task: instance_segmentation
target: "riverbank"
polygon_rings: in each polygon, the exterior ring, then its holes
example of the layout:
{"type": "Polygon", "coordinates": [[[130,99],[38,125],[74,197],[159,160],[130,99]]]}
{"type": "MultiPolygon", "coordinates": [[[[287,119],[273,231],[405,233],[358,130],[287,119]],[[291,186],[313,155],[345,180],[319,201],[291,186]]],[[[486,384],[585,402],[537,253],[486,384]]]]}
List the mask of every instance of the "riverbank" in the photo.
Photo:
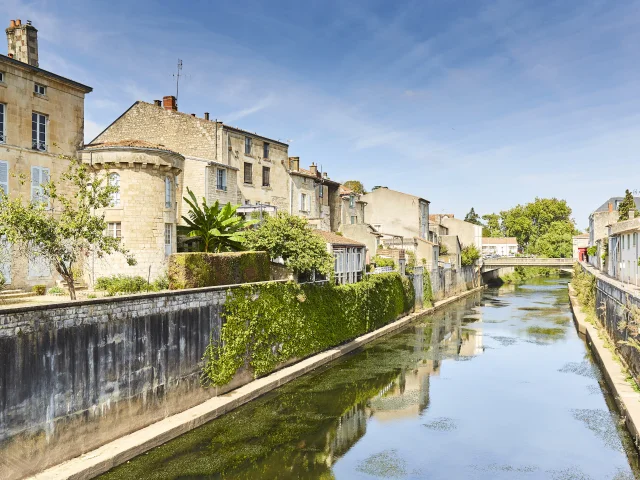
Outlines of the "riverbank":
{"type": "Polygon", "coordinates": [[[179,436],[220,416],[315,369],[341,357],[383,336],[399,330],[420,317],[434,312],[447,305],[486,288],[482,286],[438,302],[433,307],[404,317],[377,330],[364,335],[348,343],[313,356],[254,381],[228,393],[208,400],[183,412],[166,418],[149,426],[113,441],[85,454],[53,467],[32,477],[36,479],[90,479],[153,448],[179,436]]]}
{"type": "Polygon", "coordinates": [[[586,342],[596,361],[600,367],[607,385],[611,391],[616,404],[633,439],[636,448],[640,450],[640,439],[639,435],[640,421],[640,392],[630,383],[627,367],[623,365],[622,361],[616,353],[611,341],[604,329],[589,321],[588,316],[582,309],[573,287],[569,284],[569,297],[575,325],[579,333],[585,336],[586,342]]]}

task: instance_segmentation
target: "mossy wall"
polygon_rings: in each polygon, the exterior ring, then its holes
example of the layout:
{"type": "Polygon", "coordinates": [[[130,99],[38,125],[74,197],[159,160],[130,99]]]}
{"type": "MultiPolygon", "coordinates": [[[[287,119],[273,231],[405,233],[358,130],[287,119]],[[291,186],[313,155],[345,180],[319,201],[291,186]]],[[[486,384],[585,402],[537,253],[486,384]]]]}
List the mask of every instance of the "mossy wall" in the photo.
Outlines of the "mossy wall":
{"type": "Polygon", "coordinates": [[[170,255],[168,268],[169,288],[173,290],[213,286],[238,284],[265,281],[270,280],[270,260],[267,252],[234,252],[214,254],[213,253],[189,252],[170,255]]]}

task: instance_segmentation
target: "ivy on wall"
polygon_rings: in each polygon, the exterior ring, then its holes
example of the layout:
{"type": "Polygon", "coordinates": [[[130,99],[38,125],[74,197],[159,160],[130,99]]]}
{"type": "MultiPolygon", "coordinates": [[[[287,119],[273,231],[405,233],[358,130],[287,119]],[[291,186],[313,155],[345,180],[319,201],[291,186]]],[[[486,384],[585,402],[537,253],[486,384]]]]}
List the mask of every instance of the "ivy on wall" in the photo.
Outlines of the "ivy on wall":
{"type": "Polygon", "coordinates": [[[425,308],[433,306],[433,302],[434,298],[430,273],[425,267],[423,270],[423,304],[425,308]]]}
{"type": "Polygon", "coordinates": [[[241,367],[248,367],[256,377],[270,373],[280,364],[291,359],[302,358],[346,342],[358,336],[384,326],[413,309],[415,298],[412,282],[395,272],[370,276],[361,282],[345,285],[302,285],[295,283],[270,283],[259,285],[246,285],[229,292],[223,314],[225,322],[222,328],[219,341],[212,341],[205,352],[202,379],[205,385],[226,385],[241,367]]]}

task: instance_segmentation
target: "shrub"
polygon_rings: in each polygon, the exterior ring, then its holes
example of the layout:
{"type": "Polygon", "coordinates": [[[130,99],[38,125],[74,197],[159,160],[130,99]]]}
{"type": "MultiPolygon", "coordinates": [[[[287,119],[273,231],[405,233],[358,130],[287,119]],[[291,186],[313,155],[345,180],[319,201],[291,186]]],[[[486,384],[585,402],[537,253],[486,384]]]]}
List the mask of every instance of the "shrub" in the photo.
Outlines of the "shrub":
{"type": "Polygon", "coordinates": [[[233,252],[216,254],[196,252],[192,253],[181,253],[171,255],[169,260],[168,277],[169,288],[173,290],[177,289],[198,288],[212,286],[238,284],[263,281],[268,281],[270,277],[270,261],[267,252],[233,252]]]}
{"type": "Polygon", "coordinates": [[[378,267],[391,267],[395,268],[395,263],[393,259],[378,256],[374,256],[371,261],[373,263],[378,267]]]}
{"type": "Polygon", "coordinates": [[[46,291],[46,285],[40,284],[36,285],[35,284],[32,288],[32,292],[36,293],[36,295],[45,295],[46,291]]]}
{"type": "Polygon", "coordinates": [[[204,355],[203,383],[210,385],[226,385],[241,367],[247,364],[256,377],[267,374],[284,361],[301,358],[340,344],[385,325],[412,309],[414,295],[412,283],[395,272],[371,276],[359,283],[335,286],[329,284],[321,285],[289,283],[269,283],[258,285],[247,285],[230,291],[223,312],[224,322],[219,341],[212,341],[204,355]]]}
{"type": "Polygon", "coordinates": [[[587,250],[588,255],[591,256],[595,256],[597,253],[598,248],[595,245],[590,247],[587,250]]]}
{"type": "Polygon", "coordinates": [[[59,286],[56,285],[56,286],[49,288],[50,289],[46,292],[50,295],[63,295],[66,293],[64,289],[59,286]]]}
{"type": "Polygon", "coordinates": [[[429,307],[433,306],[433,302],[434,298],[430,273],[425,267],[423,270],[423,304],[425,307],[429,307]]]}
{"type": "Polygon", "coordinates": [[[480,253],[476,247],[474,244],[464,247],[461,253],[461,266],[470,266],[474,264],[480,257],[480,253]]]}
{"type": "Polygon", "coordinates": [[[169,281],[168,276],[165,274],[157,278],[153,283],[154,290],[160,291],[163,290],[168,290],[169,288],[169,281]]]}
{"type": "Polygon", "coordinates": [[[106,291],[108,296],[113,296],[117,294],[130,294],[151,291],[155,291],[160,290],[153,283],[149,285],[146,279],[140,276],[115,275],[108,277],[101,277],[96,280],[95,289],[106,291]]]}

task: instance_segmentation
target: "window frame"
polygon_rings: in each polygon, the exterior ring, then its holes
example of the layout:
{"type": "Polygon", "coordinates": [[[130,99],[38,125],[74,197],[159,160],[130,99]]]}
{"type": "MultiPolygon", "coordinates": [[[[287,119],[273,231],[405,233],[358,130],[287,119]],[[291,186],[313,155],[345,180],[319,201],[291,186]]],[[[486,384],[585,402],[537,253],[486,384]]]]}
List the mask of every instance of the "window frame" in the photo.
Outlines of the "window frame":
{"type": "Polygon", "coordinates": [[[252,143],[252,138],[247,136],[245,136],[245,151],[245,155],[251,155],[252,143]]]}
{"type": "Polygon", "coordinates": [[[0,171],[2,171],[2,166],[6,166],[6,180],[7,181],[3,182],[1,176],[0,179],[0,188],[2,188],[5,193],[5,195],[9,196],[9,165],[8,161],[2,160],[0,160],[0,171]]]}
{"type": "MultiPolygon", "coordinates": [[[[48,167],[44,167],[32,165],[31,168],[31,177],[30,181],[31,191],[31,202],[40,202],[44,203],[44,196],[42,184],[47,183],[42,181],[44,171],[47,175],[47,182],[51,179],[50,173],[50,169],[48,167]],[[38,185],[35,187],[34,180],[34,170],[38,172],[38,185]],[[34,192],[37,188],[39,193],[35,196],[40,196],[40,199],[34,197],[34,192]]],[[[45,209],[49,210],[50,206],[50,198],[46,196],[46,205],[45,209]]]]}
{"type": "Polygon", "coordinates": [[[111,193],[111,200],[110,207],[117,207],[121,205],[121,194],[120,183],[121,178],[119,173],[115,172],[108,173],[108,186],[117,186],[119,190],[111,193]]]}
{"type": "Polygon", "coordinates": [[[265,187],[270,187],[270,167],[264,166],[262,168],[262,186],[265,187]],[[265,181],[265,177],[266,179],[266,184],[265,181]]]}
{"type": "Polygon", "coordinates": [[[351,223],[352,225],[357,224],[357,216],[352,215],[351,218],[351,223]]]}
{"type": "Polygon", "coordinates": [[[0,71],[0,83],[5,83],[4,76],[5,76],[5,72],[4,71],[0,71]]]}
{"type": "Polygon", "coordinates": [[[3,103],[0,103],[0,144],[6,143],[6,137],[7,109],[7,105],[3,103]]]}
{"type": "Polygon", "coordinates": [[[253,164],[250,162],[244,162],[243,177],[243,183],[249,185],[253,185],[253,164]],[[247,167],[249,172],[249,177],[247,182],[247,180],[247,167]]]}
{"type": "Polygon", "coordinates": [[[172,254],[173,236],[173,223],[165,223],[164,232],[165,255],[168,256],[172,254]],[[168,244],[167,242],[168,239],[168,244]]]}
{"type": "Polygon", "coordinates": [[[222,168],[217,168],[216,171],[216,189],[220,191],[227,191],[227,184],[226,179],[227,181],[226,169],[222,168]]]}
{"type": "Polygon", "coordinates": [[[107,222],[107,234],[109,237],[118,239],[122,239],[122,222],[107,222]]]}
{"type": "Polygon", "coordinates": [[[349,200],[349,208],[355,208],[355,195],[350,195],[349,200]]]}
{"type": "Polygon", "coordinates": [[[174,196],[172,191],[173,187],[173,183],[172,179],[168,176],[165,176],[165,209],[171,209],[173,206],[173,198],[174,196]]]}
{"type": "Polygon", "coordinates": [[[32,150],[43,152],[47,151],[48,132],[49,116],[38,112],[32,111],[32,150]],[[40,138],[42,133],[44,133],[44,142],[41,142],[40,138]],[[44,122],[40,122],[40,118],[44,118],[44,122]],[[34,123],[36,124],[36,131],[33,127],[34,123]],[[37,138],[34,141],[34,131],[37,138]],[[41,131],[41,125],[44,130],[44,132],[41,131]],[[33,119],[35,115],[36,120],[33,119]]]}
{"type": "Polygon", "coordinates": [[[47,86],[37,83],[34,82],[34,93],[41,96],[46,96],[47,88],[47,86]]]}
{"type": "Polygon", "coordinates": [[[301,192],[300,195],[300,201],[299,210],[302,212],[307,212],[310,210],[308,209],[307,208],[307,197],[308,197],[307,193],[301,192]]]}
{"type": "Polygon", "coordinates": [[[263,158],[265,159],[269,159],[270,157],[270,145],[268,142],[264,142],[263,145],[263,158]]]}

